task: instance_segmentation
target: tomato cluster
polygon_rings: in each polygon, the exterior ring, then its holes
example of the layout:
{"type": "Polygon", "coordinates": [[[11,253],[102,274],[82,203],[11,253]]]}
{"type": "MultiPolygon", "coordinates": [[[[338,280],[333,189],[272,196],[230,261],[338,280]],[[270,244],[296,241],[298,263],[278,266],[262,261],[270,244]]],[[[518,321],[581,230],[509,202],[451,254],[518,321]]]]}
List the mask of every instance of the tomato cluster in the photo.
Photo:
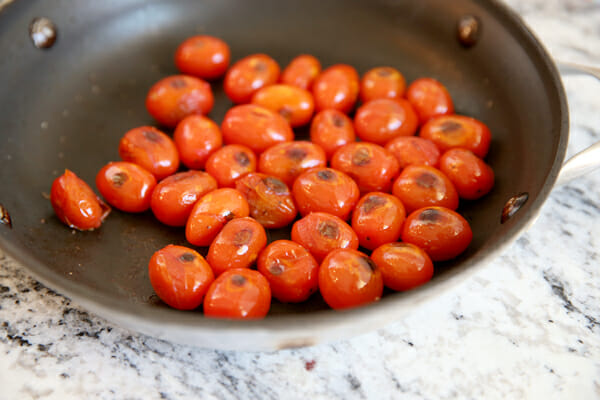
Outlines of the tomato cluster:
{"type": "Polygon", "coordinates": [[[125,133],[118,145],[121,161],[109,163],[98,171],[95,183],[106,203],[69,169],[52,184],[51,201],[58,218],[73,229],[88,230],[99,228],[112,208],[137,213],[150,210],[163,225],[185,227],[185,237],[191,246],[207,247],[206,259],[193,248],[170,245],[154,253],[148,265],[149,280],[158,296],[169,306],[184,310],[202,307],[206,316],[225,318],[262,318],[269,312],[272,297],[282,302],[303,302],[318,290],[327,304],[336,310],[378,301],[385,286],[392,290],[408,290],[428,282],[434,273],[434,262],[455,258],[467,249],[473,236],[469,223],[457,211],[460,199],[475,200],[493,190],[494,172],[484,160],[491,143],[491,132],[481,120],[454,114],[453,100],[443,84],[432,78],[418,78],[408,85],[400,70],[387,66],[372,68],[361,77],[351,65],[337,64],[322,70],[320,61],[312,55],[298,55],[282,72],[278,62],[266,54],[247,55],[230,66],[230,47],[219,38],[204,35],[188,38],[176,49],[175,64],[182,74],[166,77],[149,88],[145,107],[161,126],[174,129],[172,136],[152,126],[140,126],[125,133]],[[228,110],[220,126],[208,117],[214,102],[210,80],[220,79],[233,106],[228,110]],[[291,227],[290,240],[268,241],[269,229],[291,227]],[[310,140],[295,140],[294,127],[309,126],[310,140]]]}

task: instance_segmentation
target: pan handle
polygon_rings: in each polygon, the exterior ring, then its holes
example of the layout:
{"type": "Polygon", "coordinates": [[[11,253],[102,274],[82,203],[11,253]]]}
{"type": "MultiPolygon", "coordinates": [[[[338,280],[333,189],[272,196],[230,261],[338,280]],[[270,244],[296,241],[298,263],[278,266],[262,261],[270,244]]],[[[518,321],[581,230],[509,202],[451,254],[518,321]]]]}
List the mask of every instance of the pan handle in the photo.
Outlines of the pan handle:
{"type": "MultiPolygon", "coordinates": [[[[563,185],[578,177],[588,173],[600,167],[600,142],[598,142],[574,155],[564,163],[557,178],[556,185],[563,185]]],[[[600,80],[600,68],[597,67],[581,65],[568,62],[556,62],[561,73],[566,75],[575,74],[582,74],[592,76],[600,80]]]]}

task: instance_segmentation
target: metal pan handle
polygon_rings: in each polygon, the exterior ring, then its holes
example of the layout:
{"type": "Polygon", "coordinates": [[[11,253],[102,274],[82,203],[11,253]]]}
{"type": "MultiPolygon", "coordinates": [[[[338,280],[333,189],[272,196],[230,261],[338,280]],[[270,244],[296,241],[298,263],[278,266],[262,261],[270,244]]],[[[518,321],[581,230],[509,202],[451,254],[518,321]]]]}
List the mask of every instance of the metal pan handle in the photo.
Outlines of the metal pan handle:
{"type": "MultiPolygon", "coordinates": [[[[564,163],[557,178],[556,185],[563,185],[571,181],[600,167],[600,142],[598,142],[574,155],[564,163]]],[[[566,62],[556,62],[561,73],[566,75],[577,74],[581,74],[593,76],[600,81],[600,68],[596,67],[582,65],[566,62]]]]}

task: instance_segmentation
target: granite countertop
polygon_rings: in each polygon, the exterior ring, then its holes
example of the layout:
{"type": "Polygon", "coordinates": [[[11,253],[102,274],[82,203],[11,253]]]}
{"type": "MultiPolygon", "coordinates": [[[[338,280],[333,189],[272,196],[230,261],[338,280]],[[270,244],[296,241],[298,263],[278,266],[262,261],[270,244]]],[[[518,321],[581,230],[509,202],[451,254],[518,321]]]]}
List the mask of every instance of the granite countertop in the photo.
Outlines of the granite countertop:
{"type": "MultiPolygon", "coordinates": [[[[553,191],[532,227],[500,256],[451,291],[414,310],[409,316],[378,331],[333,344],[271,353],[250,353],[214,351],[182,346],[129,332],[86,312],[82,307],[33,280],[25,269],[0,251],[0,399],[156,399],[310,398],[337,399],[370,398],[447,398],[500,399],[543,398],[581,399],[600,398],[600,170],[553,191]]],[[[509,0],[509,5],[519,12],[555,58],[600,66],[600,2],[591,0],[509,0]]],[[[565,77],[564,82],[570,105],[572,133],[568,149],[570,155],[600,139],[600,84],[589,77],[565,77]]]]}

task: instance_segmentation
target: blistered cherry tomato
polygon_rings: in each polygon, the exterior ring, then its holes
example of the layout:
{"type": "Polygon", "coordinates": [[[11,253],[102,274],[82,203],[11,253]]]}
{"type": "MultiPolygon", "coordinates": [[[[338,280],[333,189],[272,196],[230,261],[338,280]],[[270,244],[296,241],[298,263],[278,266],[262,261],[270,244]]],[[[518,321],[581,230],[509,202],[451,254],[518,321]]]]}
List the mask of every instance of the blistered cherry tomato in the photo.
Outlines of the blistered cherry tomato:
{"type": "Polygon", "coordinates": [[[359,198],[360,194],[357,184],[347,175],[342,172],[328,168],[321,168],[308,171],[298,177],[294,183],[292,189],[294,198],[301,214],[304,216],[312,212],[325,212],[347,220],[359,198]]]}
{"type": "Polygon", "coordinates": [[[356,133],[362,140],[378,144],[383,145],[392,139],[398,136],[410,136],[415,134],[418,126],[418,118],[413,108],[409,102],[403,99],[375,99],[364,104],[357,110],[354,122],[356,133]]]}
{"type": "Polygon", "coordinates": [[[64,174],[55,179],[51,187],[50,200],[53,208],[57,216],[63,223],[72,228],[82,230],[90,230],[99,228],[111,210],[93,191],[89,186],[74,173],[67,169],[64,174]]]}
{"type": "Polygon", "coordinates": [[[314,111],[314,103],[312,95],[309,91],[290,85],[280,84],[276,84],[261,88],[252,96],[251,103],[264,107],[278,113],[288,121],[292,127],[296,127],[304,125],[310,121],[314,111]]]}
{"type": "Polygon", "coordinates": [[[403,170],[394,183],[393,188],[393,194],[401,200],[405,207],[408,213],[420,208],[430,206],[442,206],[454,210],[458,208],[459,200],[458,194],[453,184],[444,173],[434,167],[414,165],[410,165],[403,170]]]}
{"type": "Polygon", "coordinates": [[[168,127],[173,128],[184,118],[189,115],[196,114],[206,114],[211,111],[214,104],[214,98],[210,85],[201,79],[190,76],[182,75],[174,75],[162,79],[153,85],[149,91],[146,98],[146,107],[150,114],[161,124],[168,127]]]}
{"type": "Polygon", "coordinates": [[[292,222],[298,213],[290,191],[286,184],[275,177],[260,173],[250,173],[236,180],[235,188],[242,193],[247,200],[250,208],[250,216],[254,218],[266,228],[280,228],[285,226],[292,222]]]}
{"type": "Polygon", "coordinates": [[[400,170],[398,162],[394,156],[382,147],[376,144],[364,142],[354,142],[346,145],[336,151],[331,160],[331,167],[345,173],[355,180],[362,194],[373,191],[390,192],[393,182],[400,170]]]}
{"type": "Polygon", "coordinates": [[[274,59],[265,54],[252,54],[238,61],[228,70],[224,80],[224,89],[228,97],[235,103],[248,103],[254,93],[263,87],[277,83],[280,73],[280,67],[274,59]]]}
{"type": "Polygon", "coordinates": [[[367,256],[359,251],[348,249],[338,249],[330,253],[323,261],[319,270],[319,288],[324,300],[333,309],[345,309],[364,305],[379,300],[383,292],[383,281],[381,273],[374,262],[367,256]]]}
{"type": "Polygon", "coordinates": [[[294,134],[288,122],[281,116],[277,113],[263,107],[251,104],[246,105],[236,106],[228,110],[222,123],[222,132],[225,142],[229,144],[243,144],[257,153],[260,153],[275,144],[294,140],[294,134]]]}
{"type": "Polygon", "coordinates": [[[131,162],[139,165],[154,175],[158,181],[176,172],[179,167],[179,157],[177,149],[172,139],[156,128],[149,126],[141,126],[133,129],[127,132],[120,141],[119,146],[119,155],[123,161],[131,162]]]}
{"type": "Polygon", "coordinates": [[[150,282],[159,298],[170,306],[180,310],[193,310],[202,304],[206,293],[209,287],[214,280],[214,273],[204,258],[194,250],[183,246],[169,245],[154,253],[149,263],[148,269],[150,282]]]}
{"type": "Polygon", "coordinates": [[[267,240],[266,233],[262,225],[252,218],[247,217],[243,218],[235,218],[229,221],[218,234],[210,246],[207,257],[209,263],[217,276],[229,269],[236,268],[248,268],[254,264],[260,252],[267,245],[267,240]]]}
{"type": "Polygon", "coordinates": [[[240,145],[226,145],[212,154],[208,159],[205,166],[206,171],[216,179],[220,187],[234,187],[236,179],[248,173],[256,171],[256,167],[257,163],[255,154],[250,148],[240,145]]]}
{"type": "Polygon", "coordinates": [[[454,108],[453,102],[448,91],[443,84],[432,78],[419,78],[410,84],[407,90],[406,97],[408,101],[412,104],[419,118],[421,125],[436,116],[454,114],[454,108]]]}
{"type": "Polygon", "coordinates": [[[222,146],[222,136],[218,125],[210,119],[204,116],[196,115],[191,115],[183,119],[177,126],[174,132],[173,138],[181,161],[186,167],[197,170],[204,169],[207,158],[222,146]]]}
{"type": "Polygon", "coordinates": [[[204,300],[203,310],[205,316],[215,318],[248,319],[255,319],[264,318],[267,314],[270,308],[271,300],[271,293],[268,281],[258,272],[253,270],[236,268],[227,271],[215,279],[213,283],[209,288],[204,300]]]}
{"type": "Polygon", "coordinates": [[[473,236],[471,228],[467,221],[461,215],[454,211],[443,207],[426,207],[413,211],[406,219],[401,237],[404,242],[411,243],[423,249],[433,261],[445,261],[456,257],[466,250],[471,241],[473,236]]]}
{"type": "Polygon", "coordinates": [[[114,207],[122,211],[136,213],[148,210],[150,206],[152,193],[156,185],[156,179],[151,173],[136,164],[128,162],[110,162],[100,170],[96,177],[96,186],[106,201],[114,207]]]}
{"type": "Polygon", "coordinates": [[[349,65],[342,64],[338,64],[325,69],[315,80],[312,88],[315,104],[315,109],[319,111],[327,109],[335,109],[343,112],[348,113],[353,109],[357,99],[359,91],[359,76],[355,68],[349,65]]]}
{"type": "Polygon", "coordinates": [[[489,128],[484,124],[476,119],[464,116],[454,115],[439,117],[432,119],[420,129],[419,135],[434,142],[442,152],[446,151],[453,148],[463,148],[471,151],[480,158],[484,158],[488,152],[491,140],[491,134],[489,128]]]}
{"type": "Polygon", "coordinates": [[[249,207],[245,198],[239,191],[229,188],[215,189],[201,198],[195,203],[187,221],[185,234],[187,241],[196,246],[209,246],[227,222],[235,218],[249,217],[249,207]]]}
{"type": "Polygon", "coordinates": [[[410,290],[427,282],[432,278],[434,271],[433,263],[427,253],[414,244],[394,242],[382,245],[373,251],[371,258],[380,269],[383,279],[384,285],[393,290],[400,291],[410,290]]]}
{"type": "Polygon", "coordinates": [[[311,90],[314,81],[321,71],[321,64],[313,55],[299,55],[291,61],[281,74],[281,81],[282,83],[295,86],[305,90],[311,90]]]}
{"type": "Polygon", "coordinates": [[[177,67],[183,74],[195,76],[204,79],[214,79],[223,75],[226,71],[230,61],[230,50],[228,45],[222,40],[213,36],[203,35],[191,37],[182,42],[178,47],[175,54],[175,63],[177,67]]]}
{"type": "Polygon", "coordinates": [[[184,226],[197,200],[209,192],[217,189],[217,183],[215,179],[206,172],[198,171],[188,171],[175,174],[159,182],[153,191],[151,198],[151,208],[156,218],[163,223],[170,226],[184,226]]]}
{"type": "Polygon", "coordinates": [[[398,240],[401,234],[401,230],[406,216],[405,208],[399,199],[392,195],[380,192],[371,192],[361,198],[357,204],[352,216],[352,227],[358,236],[360,245],[365,248],[371,250],[383,244],[393,242],[398,240]]]}
{"type": "Polygon", "coordinates": [[[457,190],[459,197],[470,200],[475,200],[485,195],[490,192],[494,185],[494,173],[491,167],[469,150],[456,148],[449,150],[443,154],[440,160],[440,170],[445,173],[457,190]]]}
{"type": "Polygon", "coordinates": [[[404,169],[407,165],[426,165],[436,167],[439,165],[440,152],[436,145],[431,141],[420,137],[410,136],[401,136],[391,140],[385,145],[385,149],[395,156],[399,163],[400,169],[404,169]]]}
{"type": "Polygon", "coordinates": [[[296,178],[305,171],[318,167],[325,167],[327,163],[325,152],[319,146],[307,141],[295,141],[291,142],[281,143],[271,147],[262,153],[259,158],[258,167],[258,171],[278,178],[291,187],[296,178]]]}
{"type": "Polygon", "coordinates": [[[277,240],[268,245],[261,253],[257,262],[257,270],[262,273],[269,282],[273,297],[282,302],[290,302],[294,303],[304,301],[318,289],[318,273],[319,265],[311,254],[302,246],[294,242],[287,240],[277,240]]]}
{"type": "Polygon", "coordinates": [[[320,212],[313,212],[294,223],[291,233],[291,237],[293,241],[305,247],[319,263],[333,250],[342,248],[353,249],[357,249],[359,245],[359,241],[357,235],[347,223],[334,215],[320,212]]]}
{"type": "Polygon", "coordinates": [[[406,82],[404,77],[397,69],[390,67],[376,67],[366,72],[363,76],[361,81],[360,94],[361,101],[365,103],[372,100],[385,98],[394,99],[399,99],[403,97],[406,87],[406,82]]]}
{"type": "Polygon", "coordinates": [[[329,160],[336,150],[347,144],[356,141],[353,122],[350,118],[340,111],[330,109],[322,111],[315,115],[311,124],[310,131],[310,138],[312,142],[323,148],[329,160]]]}

